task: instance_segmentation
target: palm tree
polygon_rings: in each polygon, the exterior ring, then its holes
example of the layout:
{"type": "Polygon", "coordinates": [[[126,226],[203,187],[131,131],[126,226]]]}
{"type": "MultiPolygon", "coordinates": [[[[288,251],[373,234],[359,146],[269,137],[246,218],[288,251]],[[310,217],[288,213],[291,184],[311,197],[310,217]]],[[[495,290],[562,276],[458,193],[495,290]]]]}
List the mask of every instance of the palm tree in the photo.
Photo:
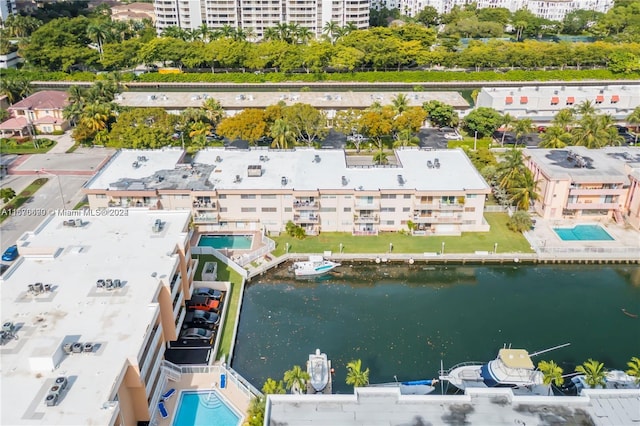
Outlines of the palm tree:
{"type": "Polygon", "coordinates": [[[627,124],[636,126],[635,137],[635,142],[637,145],[638,139],[638,126],[640,123],[640,106],[637,106],[626,118],[627,124]]]}
{"type": "Polygon", "coordinates": [[[585,100],[575,107],[575,109],[576,113],[582,116],[590,115],[595,114],[596,110],[594,104],[589,100],[585,100]]]}
{"type": "Polygon", "coordinates": [[[505,113],[502,117],[501,121],[500,123],[503,128],[503,130],[501,140],[501,147],[505,146],[504,145],[504,142],[505,136],[507,132],[513,129],[513,125],[517,122],[517,119],[513,116],[508,113],[505,113]]]}
{"type": "Polygon", "coordinates": [[[298,27],[296,30],[295,34],[296,42],[298,43],[307,44],[310,39],[314,37],[314,34],[309,28],[305,27],[298,27]]]}
{"type": "Polygon", "coordinates": [[[381,165],[389,164],[388,163],[388,157],[386,153],[381,150],[380,150],[373,155],[373,160],[376,164],[381,165]]]}
{"type": "Polygon", "coordinates": [[[541,141],[539,147],[548,149],[553,148],[560,148],[564,147],[570,143],[571,139],[571,135],[562,128],[558,126],[549,126],[546,130],[541,136],[541,141]]]}
{"type": "Polygon", "coordinates": [[[625,373],[635,378],[635,380],[636,384],[640,384],[640,358],[636,357],[631,357],[631,361],[627,362],[627,366],[630,368],[625,373]]]}
{"type": "Polygon", "coordinates": [[[86,101],[86,90],[81,87],[76,85],[72,85],[67,91],[68,97],[68,101],[72,104],[84,104],[86,101]]]}
{"type": "Polygon", "coordinates": [[[110,105],[101,103],[94,102],[87,105],[84,109],[80,119],[80,123],[89,129],[96,132],[105,129],[112,114],[112,110],[110,105]]]}
{"type": "Polygon", "coordinates": [[[347,22],[345,26],[341,28],[341,36],[345,36],[357,30],[358,29],[356,24],[354,22],[350,21],[348,22],[347,22]]]}
{"type": "Polygon", "coordinates": [[[289,146],[289,142],[293,142],[294,134],[290,126],[285,119],[276,119],[270,128],[270,134],[273,139],[272,146],[274,148],[283,149],[287,149],[289,146]]]}
{"type": "Polygon", "coordinates": [[[604,138],[605,145],[610,146],[618,146],[622,144],[625,140],[620,134],[617,128],[613,126],[611,126],[606,129],[606,135],[604,138]]]}
{"type": "Polygon", "coordinates": [[[225,116],[225,112],[219,101],[213,98],[207,98],[203,104],[202,107],[205,111],[207,117],[215,127],[225,116]]]}
{"type": "Polygon", "coordinates": [[[205,123],[201,121],[197,121],[190,126],[189,137],[194,138],[199,137],[204,138],[211,129],[211,125],[207,123],[205,123]]]}
{"type": "Polygon", "coordinates": [[[606,381],[605,379],[606,375],[606,371],[604,368],[604,364],[598,361],[596,361],[590,358],[590,359],[582,364],[576,367],[575,371],[584,375],[585,377],[585,383],[591,388],[595,388],[598,386],[606,386],[606,381]]]}
{"type": "Polygon", "coordinates": [[[295,365],[292,369],[285,372],[284,375],[284,380],[286,389],[291,391],[292,394],[299,394],[304,393],[303,390],[306,389],[306,383],[310,380],[310,376],[308,372],[302,369],[299,365],[295,365]]]}
{"type": "Polygon", "coordinates": [[[410,129],[403,129],[398,132],[396,141],[394,143],[394,147],[399,147],[397,146],[403,147],[411,145],[416,145],[420,143],[420,139],[414,135],[410,129]]]}
{"type": "Polygon", "coordinates": [[[97,43],[100,56],[101,60],[103,56],[103,43],[107,33],[104,25],[98,24],[90,24],[87,28],[87,34],[90,39],[97,43]]]}
{"type": "Polygon", "coordinates": [[[532,120],[528,118],[518,119],[515,124],[514,128],[516,135],[516,144],[524,138],[524,136],[532,132],[534,128],[532,120]]]}
{"type": "Polygon", "coordinates": [[[400,114],[404,112],[408,107],[409,100],[407,96],[408,95],[402,94],[404,93],[399,93],[392,99],[392,103],[394,111],[396,114],[400,114]]]}
{"type": "Polygon", "coordinates": [[[32,93],[32,87],[30,81],[23,76],[17,75],[19,76],[3,77],[0,81],[0,93],[6,95],[9,102],[11,104],[23,99],[32,93]]]}
{"type": "Polygon", "coordinates": [[[355,387],[361,387],[367,385],[369,382],[369,370],[368,368],[364,371],[361,370],[362,364],[360,359],[351,361],[347,364],[347,368],[346,385],[352,385],[355,387]]]}
{"type": "Polygon", "coordinates": [[[505,153],[503,160],[498,165],[497,170],[498,174],[497,179],[500,188],[505,189],[512,187],[519,175],[523,174],[525,169],[522,152],[514,147],[512,149],[505,153]]]}
{"type": "Polygon", "coordinates": [[[337,22],[333,21],[329,21],[327,22],[326,22],[323,28],[323,33],[327,36],[329,40],[332,45],[335,43],[336,37],[338,33],[339,27],[337,22]]]}
{"type": "Polygon", "coordinates": [[[263,39],[266,40],[279,40],[279,36],[280,34],[277,28],[273,27],[269,27],[264,30],[263,39]]]}
{"type": "Polygon", "coordinates": [[[572,137],[572,143],[575,145],[584,146],[591,149],[595,148],[599,148],[606,144],[608,136],[607,129],[608,120],[604,116],[588,115],[584,115],[579,122],[579,126],[572,129],[571,133],[572,137]]]}
{"type": "Polygon", "coordinates": [[[539,182],[534,180],[533,175],[530,170],[524,168],[524,172],[516,175],[514,180],[509,183],[508,190],[511,196],[508,201],[513,205],[514,203],[518,209],[526,211],[530,208],[532,202],[538,200],[540,196],[537,190],[539,182]]]}
{"type": "MultiPolygon", "coordinates": [[[[562,377],[563,369],[559,366],[553,361],[540,361],[538,364],[538,368],[543,374],[543,383],[546,385],[551,385],[560,386],[564,382],[564,378],[562,377]]],[[[551,394],[551,386],[549,389],[549,394],[551,394]]]]}
{"type": "Polygon", "coordinates": [[[574,123],[575,119],[575,114],[573,108],[564,108],[557,113],[552,120],[552,124],[565,130],[568,131],[570,126],[574,123]]]}
{"type": "Polygon", "coordinates": [[[206,23],[202,23],[198,29],[197,28],[198,34],[200,39],[206,43],[210,41],[210,37],[212,33],[211,29],[208,27],[206,23]]]}
{"type": "Polygon", "coordinates": [[[84,109],[84,104],[80,103],[71,103],[63,109],[63,118],[71,123],[73,127],[80,119],[83,113],[84,109]]]}

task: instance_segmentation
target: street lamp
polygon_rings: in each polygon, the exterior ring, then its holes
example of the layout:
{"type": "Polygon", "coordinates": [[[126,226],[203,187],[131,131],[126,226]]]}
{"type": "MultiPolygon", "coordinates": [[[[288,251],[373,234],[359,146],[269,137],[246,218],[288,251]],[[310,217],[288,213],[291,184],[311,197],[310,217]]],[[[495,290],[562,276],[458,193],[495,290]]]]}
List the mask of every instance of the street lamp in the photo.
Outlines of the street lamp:
{"type": "Polygon", "coordinates": [[[477,149],[477,133],[479,132],[475,131],[474,136],[474,151],[478,150],[477,149]]]}
{"type": "Polygon", "coordinates": [[[343,245],[341,242],[339,245],[339,251],[341,255],[343,252],[343,245]]]}
{"type": "Polygon", "coordinates": [[[443,241],[441,245],[441,255],[444,255],[445,249],[445,242],[443,241]]]}
{"type": "Polygon", "coordinates": [[[40,174],[44,174],[52,176],[55,176],[57,179],[59,192],[61,199],[63,209],[65,209],[66,204],[64,198],[63,191],[60,180],[60,176],[46,171],[43,168],[36,173],[40,174]]]}
{"type": "Polygon", "coordinates": [[[389,253],[391,253],[393,249],[393,244],[391,243],[389,243],[389,253]]]}
{"type": "Polygon", "coordinates": [[[285,246],[286,253],[288,254],[289,250],[289,243],[286,243],[285,246]]]}
{"type": "Polygon", "coordinates": [[[498,243],[496,243],[498,242],[494,243],[494,254],[498,253],[497,252],[498,243]]]}

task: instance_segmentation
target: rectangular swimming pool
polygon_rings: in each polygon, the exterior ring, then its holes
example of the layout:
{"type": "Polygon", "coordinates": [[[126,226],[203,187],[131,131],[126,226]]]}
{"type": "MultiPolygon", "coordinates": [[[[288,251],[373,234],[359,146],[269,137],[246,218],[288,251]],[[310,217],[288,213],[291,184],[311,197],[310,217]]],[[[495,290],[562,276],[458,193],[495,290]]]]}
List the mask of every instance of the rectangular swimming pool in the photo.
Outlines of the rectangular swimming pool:
{"type": "Polygon", "coordinates": [[[611,241],[615,239],[599,225],[577,225],[572,228],[553,228],[555,233],[564,241],[611,241]]]}
{"type": "Polygon", "coordinates": [[[211,247],[215,249],[242,249],[246,250],[251,249],[253,239],[253,235],[202,235],[198,243],[198,246],[204,246],[211,247]]]}
{"type": "Polygon", "coordinates": [[[214,389],[209,391],[183,391],[177,405],[177,412],[173,422],[173,426],[237,426],[240,424],[241,416],[225,402],[224,398],[214,389]]]}

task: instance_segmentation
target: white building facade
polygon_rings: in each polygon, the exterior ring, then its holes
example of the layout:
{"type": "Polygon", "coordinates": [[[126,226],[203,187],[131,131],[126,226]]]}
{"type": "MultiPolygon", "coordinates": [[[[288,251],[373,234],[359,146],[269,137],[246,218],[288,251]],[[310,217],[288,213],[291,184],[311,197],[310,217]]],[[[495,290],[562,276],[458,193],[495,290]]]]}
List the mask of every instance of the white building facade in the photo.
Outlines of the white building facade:
{"type": "Polygon", "coordinates": [[[0,28],[4,28],[4,22],[8,16],[17,12],[15,0],[0,0],[0,28]]]}
{"type": "Polygon", "coordinates": [[[332,21],[343,27],[351,22],[359,29],[368,28],[370,0],[286,0],[282,1],[268,0],[155,0],[156,27],[159,32],[170,26],[177,26],[184,29],[194,30],[205,24],[212,29],[219,29],[226,25],[235,28],[250,29],[254,40],[262,39],[266,29],[283,23],[294,24],[310,29],[316,36],[322,35],[322,30],[325,24],[332,21]]]}
{"type": "MultiPolygon", "coordinates": [[[[479,9],[486,8],[506,8],[513,12],[523,9],[527,9],[537,16],[543,18],[556,21],[562,21],[567,13],[576,10],[591,10],[604,13],[610,9],[613,5],[613,0],[553,0],[549,1],[541,0],[477,0],[472,3],[476,3],[479,9]]],[[[389,9],[397,8],[404,14],[410,16],[414,16],[427,6],[435,7],[439,14],[448,13],[456,6],[463,7],[473,2],[469,0],[373,0],[372,6],[378,9],[385,7],[389,9]]]]}

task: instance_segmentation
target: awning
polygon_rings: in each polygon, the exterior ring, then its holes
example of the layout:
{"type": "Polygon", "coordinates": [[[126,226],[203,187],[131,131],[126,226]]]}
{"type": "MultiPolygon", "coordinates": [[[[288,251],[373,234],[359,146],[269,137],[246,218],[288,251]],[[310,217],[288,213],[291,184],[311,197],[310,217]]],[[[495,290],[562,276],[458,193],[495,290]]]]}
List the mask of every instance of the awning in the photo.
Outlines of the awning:
{"type": "Polygon", "coordinates": [[[513,97],[511,96],[507,96],[505,99],[505,104],[509,105],[513,103],[513,97]]]}
{"type": "Polygon", "coordinates": [[[613,103],[619,102],[620,98],[619,99],[619,95],[612,95],[611,100],[612,104],[613,103]]]}
{"type": "Polygon", "coordinates": [[[551,98],[551,104],[556,105],[559,103],[559,97],[555,96],[551,98]]]}
{"type": "Polygon", "coordinates": [[[525,104],[528,103],[528,97],[526,96],[521,96],[520,98],[520,102],[521,104],[525,104]]]}
{"type": "Polygon", "coordinates": [[[569,105],[574,104],[575,102],[575,98],[571,96],[572,97],[567,97],[566,104],[569,105]]]}
{"type": "Polygon", "coordinates": [[[604,100],[604,96],[602,95],[598,95],[596,98],[596,102],[602,103],[604,100]]]}

